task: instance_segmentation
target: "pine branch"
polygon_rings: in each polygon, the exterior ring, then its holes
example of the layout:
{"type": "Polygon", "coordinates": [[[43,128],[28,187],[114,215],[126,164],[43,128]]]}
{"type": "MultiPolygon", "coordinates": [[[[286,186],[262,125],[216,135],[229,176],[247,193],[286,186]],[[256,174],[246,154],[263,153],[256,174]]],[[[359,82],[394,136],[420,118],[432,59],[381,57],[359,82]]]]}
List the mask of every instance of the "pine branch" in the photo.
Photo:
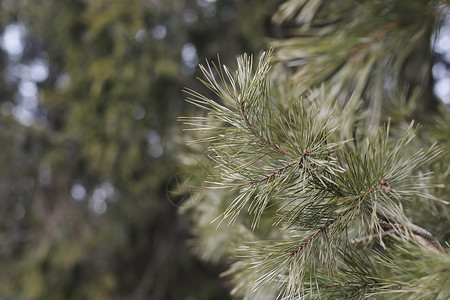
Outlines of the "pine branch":
{"type": "Polygon", "coordinates": [[[238,96],[237,104],[239,105],[239,109],[240,113],[246,124],[251,133],[257,137],[261,142],[271,147],[272,148],[276,151],[281,153],[287,156],[291,156],[291,154],[278,145],[266,138],[259,132],[257,131],[251,123],[245,110],[245,102],[241,99],[241,95],[238,96]]]}
{"type": "Polygon", "coordinates": [[[336,218],[328,222],[320,228],[306,241],[298,247],[298,248],[291,252],[286,253],[285,256],[294,256],[296,255],[304,249],[313,241],[316,236],[323,232],[330,226],[338,220],[341,216],[339,216],[336,218]]]}
{"type": "MultiPolygon", "coordinates": [[[[256,183],[260,183],[266,181],[275,177],[287,169],[297,164],[298,164],[299,168],[303,168],[303,160],[306,156],[308,153],[306,149],[303,152],[302,156],[298,159],[291,162],[281,167],[275,171],[260,178],[256,180],[253,180],[245,181],[252,185],[256,183]]],[[[278,151],[281,148],[277,147],[278,151]]],[[[282,153],[287,155],[286,153],[282,152],[282,153]]]]}
{"type": "Polygon", "coordinates": [[[431,244],[433,248],[429,249],[431,248],[426,244],[420,244],[423,246],[428,249],[435,251],[437,250],[438,251],[444,253],[445,251],[438,241],[431,233],[419,226],[411,223],[409,225],[406,229],[404,225],[396,223],[392,224],[383,220],[379,220],[379,223],[382,228],[387,229],[396,229],[400,228],[408,230],[412,232],[412,233],[421,237],[428,241],[431,244]]]}
{"type": "MultiPolygon", "coordinates": [[[[414,224],[410,223],[408,227],[411,231],[411,232],[424,238],[428,241],[438,250],[442,252],[443,250],[442,246],[439,243],[436,238],[433,237],[431,233],[420,227],[414,224]]],[[[323,232],[336,221],[342,216],[340,215],[332,220],[328,222],[320,228],[306,241],[295,250],[284,255],[288,256],[294,256],[300,252],[312,242],[316,236],[323,232]]],[[[386,194],[386,195],[390,193],[391,188],[391,184],[387,180],[383,178],[380,183],[373,187],[362,190],[358,194],[362,195],[366,195],[381,191],[386,194]]],[[[392,224],[378,219],[379,224],[382,228],[387,229],[403,228],[406,226],[399,224],[392,224]]],[[[333,185],[333,190],[337,191],[337,194],[342,197],[344,196],[344,192],[337,187],[333,185]]],[[[374,237],[382,235],[386,235],[386,233],[379,233],[375,235],[366,236],[365,239],[370,239],[374,237]]]]}
{"type": "MultiPolygon", "coordinates": [[[[354,137],[359,141],[352,146],[346,146],[338,127],[341,120],[332,113],[328,102],[301,98],[295,99],[280,110],[271,102],[274,98],[268,89],[269,58],[261,58],[258,66],[254,72],[250,60],[246,57],[238,61],[239,67],[234,77],[225,69],[229,80],[226,84],[217,82],[211,69],[203,68],[208,86],[224,101],[225,105],[194,92],[190,92],[191,102],[210,111],[210,115],[215,121],[208,127],[203,125],[204,118],[190,121],[201,130],[211,130],[215,135],[210,146],[210,157],[218,164],[220,176],[216,183],[238,193],[221,217],[230,219],[230,223],[235,222],[243,209],[248,208],[249,215],[255,214],[251,229],[256,230],[264,211],[282,215],[276,225],[281,225],[282,232],[274,235],[272,230],[264,236],[279,237],[280,241],[263,241],[239,248],[244,260],[238,269],[232,269],[234,274],[255,274],[249,282],[254,282],[253,289],[258,289],[266,285],[281,284],[280,296],[293,297],[301,294],[305,278],[317,281],[316,263],[329,272],[339,272],[342,264],[350,265],[357,279],[320,281],[315,285],[326,290],[343,289],[347,296],[362,295],[375,286],[369,282],[374,270],[365,265],[366,269],[344,259],[349,254],[353,260],[355,253],[346,247],[360,241],[369,241],[382,236],[396,232],[396,236],[408,239],[410,233],[423,238],[439,251],[443,251],[436,239],[427,231],[409,222],[403,211],[402,203],[416,195],[432,198],[429,192],[431,186],[425,182],[427,176],[413,177],[414,173],[440,153],[435,149],[425,152],[421,150],[410,156],[407,150],[415,134],[412,122],[404,135],[393,142],[388,127],[372,132],[363,131],[354,137]],[[361,284],[350,291],[346,287],[361,284]],[[339,249],[346,248],[345,253],[339,254],[339,249]]],[[[396,29],[394,25],[374,34],[368,44],[377,42],[390,30],[396,29]]],[[[356,124],[344,130],[356,131],[356,124]]],[[[365,264],[362,260],[358,260],[359,265],[365,264]]]]}
{"type": "Polygon", "coordinates": [[[378,191],[382,190],[385,194],[389,194],[391,187],[390,183],[386,181],[386,179],[382,178],[384,179],[381,179],[380,183],[375,186],[359,192],[359,194],[364,195],[370,194],[375,192],[378,191]]]}
{"type": "Polygon", "coordinates": [[[387,297],[394,295],[401,299],[450,299],[450,293],[450,256],[448,252],[442,252],[430,251],[412,240],[407,241],[393,236],[394,242],[389,244],[388,251],[376,251],[375,260],[379,272],[375,278],[377,283],[367,296],[375,295],[379,295],[387,297]]]}
{"type": "Polygon", "coordinates": [[[397,22],[393,21],[385,25],[380,28],[371,36],[370,40],[363,44],[358,46],[354,49],[349,50],[348,59],[351,60],[356,60],[361,52],[369,48],[374,44],[378,42],[381,38],[394,29],[398,26],[397,22]]]}

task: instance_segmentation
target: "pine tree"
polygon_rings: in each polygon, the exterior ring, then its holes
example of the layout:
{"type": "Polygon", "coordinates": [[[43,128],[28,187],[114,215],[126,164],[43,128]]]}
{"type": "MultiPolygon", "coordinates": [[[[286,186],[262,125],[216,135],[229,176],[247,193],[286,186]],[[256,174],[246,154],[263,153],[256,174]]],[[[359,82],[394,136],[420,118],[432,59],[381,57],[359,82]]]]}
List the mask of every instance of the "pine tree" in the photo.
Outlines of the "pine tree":
{"type": "Polygon", "coordinates": [[[243,50],[252,51],[261,47],[265,21],[274,5],[273,1],[252,0],[246,1],[182,1],[178,0],[148,1],[82,0],[0,1],[0,208],[0,299],[43,299],[47,300],[112,299],[186,299],[193,296],[198,300],[221,299],[228,294],[215,275],[220,269],[206,267],[188,251],[185,242],[188,236],[187,216],[177,216],[177,197],[169,198],[165,191],[176,181],[173,176],[177,171],[174,142],[175,117],[187,108],[182,90],[183,84],[198,84],[192,75],[197,57],[214,57],[217,48],[226,53],[222,58],[227,61],[243,50]],[[199,284],[209,287],[199,291],[199,284]]]}
{"type": "Polygon", "coordinates": [[[433,62],[433,44],[429,44],[442,25],[449,8],[448,1],[399,0],[362,1],[290,0],[283,3],[272,19],[285,27],[288,37],[272,42],[273,49],[262,53],[256,63],[253,56],[244,55],[238,59],[235,72],[220,64],[220,60],[200,66],[203,76],[201,80],[212,94],[187,89],[188,101],[207,112],[200,116],[184,118],[191,152],[182,156],[190,175],[184,186],[192,194],[183,207],[192,214],[193,249],[204,260],[229,262],[231,268],[223,274],[234,284],[230,294],[243,299],[339,299],[343,298],[418,299],[450,299],[450,257],[447,243],[450,233],[449,186],[450,114],[432,95],[431,69],[433,62]]]}

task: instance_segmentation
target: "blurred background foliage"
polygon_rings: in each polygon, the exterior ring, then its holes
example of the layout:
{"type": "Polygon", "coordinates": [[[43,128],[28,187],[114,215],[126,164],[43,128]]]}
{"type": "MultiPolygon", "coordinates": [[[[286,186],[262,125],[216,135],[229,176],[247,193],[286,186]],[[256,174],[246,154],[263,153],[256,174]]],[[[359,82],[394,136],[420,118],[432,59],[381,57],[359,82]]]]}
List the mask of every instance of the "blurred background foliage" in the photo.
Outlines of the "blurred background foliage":
{"type": "Polygon", "coordinates": [[[225,267],[218,265],[206,265],[193,256],[185,241],[189,239],[189,218],[177,214],[178,198],[167,192],[176,188],[178,167],[175,158],[179,133],[175,117],[185,114],[183,87],[196,88],[197,62],[213,58],[220,52],[222,63],[231,64],[241,52],[258,53],[266,43],[266,37],[280,36],[280,29],[269,21],[280,1],[242,0],[136,0],[124,1],[102,0],[44,0],[40,1],[0,0],[0,183],[0,294],[2,299],[227,299],[226,286],[216,278],[225,267]]]}

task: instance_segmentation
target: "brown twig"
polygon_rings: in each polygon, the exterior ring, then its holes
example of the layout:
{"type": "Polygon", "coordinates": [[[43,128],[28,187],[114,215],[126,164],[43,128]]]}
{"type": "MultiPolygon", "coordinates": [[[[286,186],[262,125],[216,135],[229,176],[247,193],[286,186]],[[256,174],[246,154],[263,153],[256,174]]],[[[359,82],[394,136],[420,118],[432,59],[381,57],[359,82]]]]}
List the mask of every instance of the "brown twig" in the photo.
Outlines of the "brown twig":
{"type": "Polygon", "coordinates": [[[396,28],[398,25],[398,23],[393,21],[393,22],[388,23],[376,31],[367,42],[360,45],[350,51],[348,55],[348,59],[351,60],[356,60],[359,54],[363,51],[370,47],[374,44],[378,42],[381,38],[389,32],[396,28]]]}
{"type": "Polygon", "coordinates": [[[249,119],[245,110],[245,102],[241,100],[241,94],[240,96],[239,94],[237,103],[239,104],[239,109],[242,117],[243,117],[247,127],[252,133],[254,135],[262,142],[267,145],[271,147],[278,152],[279,152],[287,156],[292,156],[289,152],[285,150],[280,146],[274,143],[268,139],[264,137],[261,133],[257,131],[251,123],[249,119]]]}
{"type": "Polygon", "coordinates": [[[254,184],[256,183],[263,182],[272,178],[276,176],[290,167],[296,164],[299,164],[302,169],[303,165],[303,161],[306,156],[308,153],[306,149],[305,149],[302,154],[302,156],[298,159],[290,163],[283,166],[275,171],[260,178],[256,180],[245,181],[248,182],[250,184],[254,184]]]}
{"type": "MultiPolygon", "coordinates": [[[[378,222],[381,227],[385,229],[390,229],[385,232],[389,232],[392,230],[396,230],[396,228],[403,228],[408,230],[416,236],[422,237],[420,238],[416,238],[417,242],[426,248],[435,252],[444,252],[443,247],[439,243],[437,239],[429,232],[423,228],[412,223],[408,224],[406,229],[404,225],[397,223],[392,223],[379,219],[378,222]]],[[[360,194],[368,194],[373,193],[379,190],[383,191],[385,194],[389,194],[391,189],[390,183],[383,178],[378,185],[360,192],[360,194]]],[[[384,211],[384,215],[389,219],[395,219],[391,213],[384,211]]]]}
{"type": "Polygon", "coordinates": [[[298,254],[300,252],[304,250],[314,239],[314,238],[322,232],[324,232],[324,231],[341,217],[341,215],[339,215],[339,216],[332,220],[331,220],[320,228],[306,241],[294,250],[294,251],[286,253],[285,256],[294,256],[298,254]]]}
{"type": "Polygon", "coordinates": [[[381,179],[380,183],[373,187],[359,192],[359,194],[360,194],[364,195],[373,193],[379,190],[382,190],[385,194],[389,194],[391,189],[391,187],[390,183],[383,178],[384,179],[381,179]]]}
{"type": "MultiPolygon", "coordinates": [[[[407,229],[415,235],[424,239],[429,243],[424,243],[419,239],[415,238],[420,244],[428,249],[435,251],[444,252],[443,248],[432,234],[426,230],[414,224],[409,224],[407,229]]],[[[332,220],[327,223],[320,228],[306,241],[296,249],[294,251],[284,254],[287,256],[294,256],[301,251],[312,242],[315,237],[324,231],[341,217],[343,215],[339,215],[339,216],[332,220]]],[[[372,193],[378,190],[382,190],[384,193],[389,194],[391,187],[390,183],[383,178],[378,185],[360,192],[360,194],[367,194],[372,193]]],[[[379,222],[380,226],[385,229],[390,229],[383,234],[384,235],[392,234],[397,228],[404,228],[404,226],[396,223],[394,224],[384,221],[380,219],[379,222]]],[[[339,194],[343,194],[342,191],[338,190],[339,194]]],[[[370,236],[363,238],[370,239],[370,236]]],[[[353,242],[361,242],[356,240],[353,242]]]]}
{"type": "Polygon", "coordinates": [[[396,223],[393,224],[380,219],[378,222],[381,227],[385,229],[391,229],[402,228],[408,230],[415,235],[424,239],[429,243],[425,243],[419,239],[416,239],[418,243],[426,248],[435,252],[437,251],[441,253],[445,251],[443,248],[435,237],[429,232],[423,228],[414,224],[409,224],[406,229],[404,225],[396,223]]]}

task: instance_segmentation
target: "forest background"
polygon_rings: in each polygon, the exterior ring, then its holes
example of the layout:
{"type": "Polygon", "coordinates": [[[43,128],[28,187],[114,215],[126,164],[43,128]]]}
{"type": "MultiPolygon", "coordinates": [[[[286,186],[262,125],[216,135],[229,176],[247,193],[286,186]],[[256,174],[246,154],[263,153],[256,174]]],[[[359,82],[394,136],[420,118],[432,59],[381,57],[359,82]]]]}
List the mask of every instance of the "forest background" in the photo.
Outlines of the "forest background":
{"type": "Polygon", "coordinates": [[[186,242],[190,238],[188,217],[178,214],[178,205],[183,198],[168,192],[176,190],[178,166],[175,157],[180,145],[178,117],[188,112],[182,88],[200,86],[194,78],[199,75],[196,67],[200,60],[215,58],[220,51],[222,62],[231,63],[241,52],[256,52],[263,48],[267,36],[274,35],[277,28],[271,25],[270,17],[278,1],[209,1],[205,0],[191,1],[165,0],[157,1],[82,1],[6,1],[0,1],[0,139],[1,143],[0,162],[0,292],[2,299],[189,299],[214,299],[227,298],[227,291],[217,277],[225,266],[204,264],[192,255],[186,242]]]}

